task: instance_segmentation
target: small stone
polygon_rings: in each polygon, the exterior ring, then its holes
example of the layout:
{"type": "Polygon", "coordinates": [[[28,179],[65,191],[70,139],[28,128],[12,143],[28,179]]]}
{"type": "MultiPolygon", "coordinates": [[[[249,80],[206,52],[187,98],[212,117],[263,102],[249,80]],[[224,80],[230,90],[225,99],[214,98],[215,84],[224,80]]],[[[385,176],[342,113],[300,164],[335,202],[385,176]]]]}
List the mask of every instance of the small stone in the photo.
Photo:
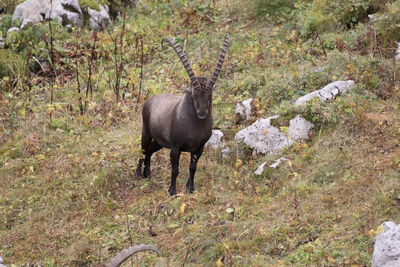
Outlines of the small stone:
{"type": "Polygon", "coordinates": [[[259,165],[257,169],[254,173],[256,175],[261,175],[263,173],[265,166],[267,163],[268,162],[266,162],[262,163],[261,165],[259,165]]]}
{"type": "Polygon", "coordinates": [[[229,152],[230,154],[231,150],[229,147],[226,147],[221,150],[221,155],[223,159],[225,159],[229,157],[229,152]]]}
{"type": "Polygon", "coordinates": [[[13,28],[9,28],[7,31],[7,35],[8,34],[15,31],[19,31],[20,29],[17,27],[11,27],[13,28]]]}
{"type": "Polygon", "coordinates": [[[224,134],[219,130],[212,130],[212,132],[211,136],[205,145],[206,149],[207,147],[211,147],[213,149],[218,149],[223,147],[223,143],[222,138],[224,134]]]}
{"type": "Polygon", "coordinates": [[[273,162],[274,163],[268,166],[271,168],[277,168],[282,162],[287,161],[288,161],[288,159],[283,157],[282,157],[278,159],[273,162]]]}
{"type": "Polygon", "coordinates": [[[374,14],[369,14],[368,16],[369,20],[373,23],[378,21],[378,19],[376,15],[374,14]]]}
{"type": "Polygon", "coordinates": [[[314,124],[304,119],[304,118],[299,115],[296,116],[296,117],[291,120],[290,119],[288,133],[290,137],[294,140],[303,140],[307,139],[312,128],[314,128],[314,124]]]}
{"type": "Polygon", "coordinates": [[[249,98],[251,99],[244,100],[237,103],[236,108],[235,114],[239,115],[239,116],[241,119],[250,120],[251,117],[252,107],[253,98],[249,98]]]}
{"type": "Polygon", "coordinates": [[[395,52],[395,60],[396,62],[400,61],[400,42],[396,42],[397,46],[397,48],[395,52]]]}

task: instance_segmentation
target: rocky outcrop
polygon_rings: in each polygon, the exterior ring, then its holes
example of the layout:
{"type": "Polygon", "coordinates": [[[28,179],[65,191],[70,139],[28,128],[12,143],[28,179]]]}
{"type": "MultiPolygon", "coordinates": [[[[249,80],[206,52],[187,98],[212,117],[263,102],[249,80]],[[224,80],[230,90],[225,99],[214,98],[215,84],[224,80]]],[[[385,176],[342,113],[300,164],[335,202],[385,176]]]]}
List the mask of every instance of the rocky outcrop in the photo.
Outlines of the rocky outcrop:
{"type": "Polygon", "coordinates": [[[27,0],[17,6],[13,14],[13,21],[18,20],[22,20],[22,24],[23,26],[29,23],[34,23],[42,21],[48,19],[56,19],[65,24],[74,24],[79,26],[83,26],[83,17],[81,9],[78,0],[51,0],[53,1],[45,0],[27,0]]]}
{"type": "Polygon", "coordinates": [[[305,104],[309,101],[315,97],[319,98],[320,101],[323,102],[329,99],[331,99],[335,97],[340,94],[343,94],[350,90],[354,88],[354,81],[350,80],[346,81],[337,81],[329,84],[323,88],[319,90],[310,93],[304,96],[297,99],[295,103],[296,106],[304,105],[305,104]]]}
{"type": "Polygon", "coordinates": [[[109,15],[109,9],[108,7],[104,5],[100,5],[100,9],[99,11],[89,8],[88,9],[88,13],[90,17],[89,20],[90,27],[95,30],[102,30],[111,23],[111,19],[109,15]]]}
{"type": "Polygon", "coordinates": [[[238,143],[241,143],[252,149],[254,153],[272,154],[276,154],[283,148],[292,145],[294,141],[302,139],[307,139],[311,130],[314,126],[312,123],[307,121],[298,114],[294,119],[290,120],[288,134],[282,132],[276,127],[271,125],[271,120],[279,118],[279,114],[265,119],[259,119],[254,123],[236,134],[235,139],[238,143]]]}
{"type": "MultiPolygon", "coordinates": [[[[83,26],[84,20],[83,12],[79,4],[78,0],[27,0],[16,7],[13,16],[13,21],[22,20],[21,29],[27,25],[49,19],[57,19],[64,25],[72,25],[83,26]]],[[[101,30],[111,23],[108,6],[103,5],[99,5],[99,10],[97,10],[87,7],[88,21],[92,29],[97,30],[101,30]]]]}
{"type": "Polygon", "coordinates": [[[389,222],[385,222],[381,225],[384,231],[377,235],[375,242],[374,251],[372,257],[372,267],[396,267],[400,266],[400,224],[397,224],[392,221],[387,221],[389,222]]]}
{"type": "Polygon", "coordinates": [[[240,131],[236,134],[235,139],[238,143],[242,143],[252,149],[256,153],[277,153],[284,147],[290,146],[293,141],[291,140],[283,133],[277,128],[271,125],[271,120],[280,117],[277,115],[266,119],[260,118],[254,123],[248,127],[240,131]]]}

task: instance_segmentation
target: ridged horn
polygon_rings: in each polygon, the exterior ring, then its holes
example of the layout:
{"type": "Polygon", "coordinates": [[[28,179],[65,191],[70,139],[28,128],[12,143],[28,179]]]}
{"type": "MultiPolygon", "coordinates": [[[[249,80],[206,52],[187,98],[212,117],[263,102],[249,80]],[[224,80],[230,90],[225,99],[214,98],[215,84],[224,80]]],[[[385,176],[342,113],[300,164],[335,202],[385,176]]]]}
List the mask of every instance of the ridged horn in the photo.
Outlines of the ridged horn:
{"type": "Polygon", "coordinates": [[[160,253],[159,250],[155,247],[151,245],[147,245],[143,244],[141,245],[133,246],[126,249],[125,249],[114,257],[110,262],[105,265],[107,267],[118,267],[130,257],[135,254],[139,252],[149,250],[155,252],[159,257],[160,253]]]}
{"type": "Polygon", "coordinates": [[[229,35],[227,34],[224,41],[223,46],[220,53],[215,69],[211,77],[208,82],[207,87],[207,88],[212,89],[214,86],[222,68],[223,63],[225,58],[229,42],[229,35]]]}
{"type": "Polygon", "coordinates": [[[191,81],[196,89],[200,88],[200,84],[198,80],[197,80],[193,71],[191,67],[188,59],[186,55],[183,51],[181,47],[173,40],[170,38],[163,38],[161,43],[166,42],[171,45],[174,50],[177,54],[184,67],[188,74],[191,81]]]}

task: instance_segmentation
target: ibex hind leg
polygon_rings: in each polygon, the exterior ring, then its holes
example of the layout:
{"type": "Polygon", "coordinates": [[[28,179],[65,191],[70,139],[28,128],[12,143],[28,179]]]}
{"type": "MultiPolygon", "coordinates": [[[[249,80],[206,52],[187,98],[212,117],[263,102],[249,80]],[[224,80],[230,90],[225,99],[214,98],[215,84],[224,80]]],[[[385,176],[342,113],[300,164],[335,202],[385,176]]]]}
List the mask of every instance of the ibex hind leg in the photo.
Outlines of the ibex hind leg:
{"type": "Polygon", "coordinates": [[[150,177],[151,173],[150,166],[151,158],[152,154],[156,152],[162,148],[162,146],[156,142],[153,138],[151,142],[151,143],[147,150],[144,152],[145,156],[144,163],[144,169],[143,176],[147,178],[148,177],[150,177]]]}
{"type": "MultiPolygon", "coordinates": [[[[142,152],[146,157],[146,151],[148,151],[151,144],[152,139],[153,139],[152,137],[146,129],[144,125],[142,131],[141,146],[142,152]]],[[[138,178],[142,178],[143,177],[142,168],[143,163],[145,160],[144,156],[143,158],[138,159],[138,166],[136,170],[136,175],[138,178]]]]}

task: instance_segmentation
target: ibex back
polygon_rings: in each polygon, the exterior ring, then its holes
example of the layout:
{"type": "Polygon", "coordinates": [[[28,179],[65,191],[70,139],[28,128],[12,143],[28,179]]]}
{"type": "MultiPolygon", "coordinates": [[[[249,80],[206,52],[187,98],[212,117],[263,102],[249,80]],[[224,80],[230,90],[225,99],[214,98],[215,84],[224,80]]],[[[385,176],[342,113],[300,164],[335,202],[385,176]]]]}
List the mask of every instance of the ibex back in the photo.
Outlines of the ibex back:
{"type": "Polygon", "coordinates": [[[178,45],[172,40],[164,37],[163,42],[169,43],[173,48],[179,57],[187,72],[191,81],[188,88],[183,96],[179,97],[168,94],[162,94],[153,96],[145,102],[142,112],[143,125],[142,130],[142,147],[144,158],[139,160],[138,167],[136,171],[138,176],[149,177],[151,173],[150,168],[150,162],[152,154],[164,147],[170,149],[170,158],[172,169],[171,178],[171,182],[169,190],[170,195],[176,195],[176,178],[179,172],[179,159],[181,152],[191,152],[190,171],[190,176],[185,186],[190,194],[194,191],[194,178],[197,163],[203,151],[205,144],[211,136],[212,130],[212,94],[215,83],[221,70],[228,46],[229,38],[230,37],[226,36],[214,71],[210,79],[195,76],[186,56],[178,45]],[[142,165],[144,161],[144,169],[142,174],[142,165]]]}

